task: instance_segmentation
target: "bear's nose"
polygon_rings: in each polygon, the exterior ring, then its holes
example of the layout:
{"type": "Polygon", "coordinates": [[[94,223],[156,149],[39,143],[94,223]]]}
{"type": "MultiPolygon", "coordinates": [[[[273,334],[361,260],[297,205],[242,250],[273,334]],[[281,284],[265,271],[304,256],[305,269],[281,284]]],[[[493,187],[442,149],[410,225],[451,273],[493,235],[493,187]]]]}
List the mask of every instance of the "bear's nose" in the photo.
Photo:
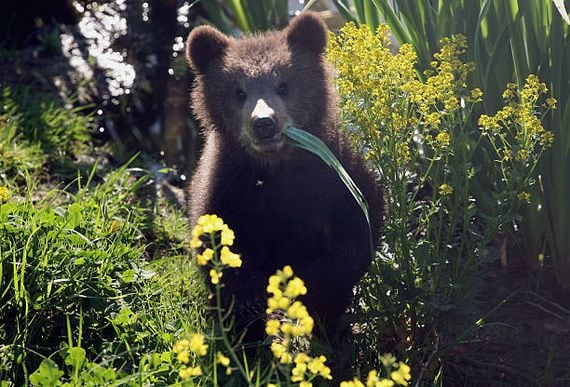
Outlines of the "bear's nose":
{"type": "Polygon", "coordinates": [[[276,133],[277,129],[277,124],[275,119],[271,116],[267,116],[263,117],[257,117],[252,120],[252,126],[255,133],[258,137],[262,138],[266,138],[271,137],[276,133]]]}

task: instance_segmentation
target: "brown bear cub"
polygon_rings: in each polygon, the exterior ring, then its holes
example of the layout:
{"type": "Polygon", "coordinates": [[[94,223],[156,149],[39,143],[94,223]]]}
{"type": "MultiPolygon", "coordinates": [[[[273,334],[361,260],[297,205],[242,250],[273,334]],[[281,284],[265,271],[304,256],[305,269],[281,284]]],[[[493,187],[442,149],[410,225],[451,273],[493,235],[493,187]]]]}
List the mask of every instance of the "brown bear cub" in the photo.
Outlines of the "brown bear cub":
{"type": "Polygon", "coordinates": [[[265,292],[269,276],[286,265],[291,265],[296,274],[306,282],[308,293],[303,300],[311,314],[329,323],[336,321],[346,309],[353,295],[353,287],[366,271],[372,259],[366,220],[360,208],[334,171],[315,155],[290,144],[283,133],[284,127],[293,126],[309,132],[323,140],[341,162],[367,199],[374,239],[377,239],[383,213],[383,201],[380,186],[361,158],[353,152],[348,141],[340,130],[336,97],[324,55],[327,38],[326,25],[316,14],[307,12],[295,17],[285,30],[252,35],[237,39],[231,38],[210,27],[204,26],[193,29],[187,40],[187,60],[196,76],[192,97],[193,112],[203,127],[206,145],[188,190],[190,222],[195,225],[199,216],[206,214],[217,214],[235,231],[236,239],[232,249],[242,255],[242,268],[225,271],[223,279],[226,307],[234,299],[234,312],[238,327],[244,327],[250,322],[263,316],[266,307],[265,292]]]}

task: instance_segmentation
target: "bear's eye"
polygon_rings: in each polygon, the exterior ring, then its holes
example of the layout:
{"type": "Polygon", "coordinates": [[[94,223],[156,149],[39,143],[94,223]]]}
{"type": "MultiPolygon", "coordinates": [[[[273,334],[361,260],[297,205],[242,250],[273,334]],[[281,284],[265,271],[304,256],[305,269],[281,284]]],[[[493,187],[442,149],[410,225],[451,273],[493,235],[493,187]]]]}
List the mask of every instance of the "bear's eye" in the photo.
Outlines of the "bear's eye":
{"type": "Polygon", "coordinates": [[[236,89],[235,93],[235,97],[237,101],[241,103],[245,101],[247,97],[247,96],[244,90],[242,89],[236,89]]]}
{"type": "Polygon", "coordinates": [[[284,96],[288,94],[288,87],[286,83],[282,83],[278,86],[277,90],[277,94],[281,96],[284,96]]]}

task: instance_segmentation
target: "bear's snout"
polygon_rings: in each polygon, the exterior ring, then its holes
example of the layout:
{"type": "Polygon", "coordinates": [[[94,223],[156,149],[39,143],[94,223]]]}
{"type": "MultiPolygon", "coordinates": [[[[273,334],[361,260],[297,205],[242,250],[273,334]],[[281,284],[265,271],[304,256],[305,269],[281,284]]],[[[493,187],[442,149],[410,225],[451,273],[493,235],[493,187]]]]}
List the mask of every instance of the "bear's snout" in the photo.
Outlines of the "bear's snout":
{"type": "Polygon", "coordinates": [[[271,116],[265,117],[257,117],[252,120],[252,127],[257,137],[261,139],[265,139],[273,137],[277,131],[277,124],[275,118],[271,116]]]}
{"type": "Polygon", "coordinates": [[[253,135],[258,146],[268,146],[272,148],[276,145],[280,145],[283,140],[283,136],[275,111],[265,100],[260,98],[256,102],[255,106],[250,115],[250,127],[253,135]]]}

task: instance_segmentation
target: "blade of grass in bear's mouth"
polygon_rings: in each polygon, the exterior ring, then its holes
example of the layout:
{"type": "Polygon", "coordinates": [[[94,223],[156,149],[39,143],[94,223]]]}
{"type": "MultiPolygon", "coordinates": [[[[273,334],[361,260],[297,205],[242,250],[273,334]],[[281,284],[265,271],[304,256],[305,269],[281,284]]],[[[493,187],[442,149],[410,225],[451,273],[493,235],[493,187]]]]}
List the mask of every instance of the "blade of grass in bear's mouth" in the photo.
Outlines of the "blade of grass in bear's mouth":
{"type": "Polygon", "coordinates": [[[335,170],[341,180],[345,185],[361,208],[365,217],[368,226],[371,252],[373,252],[372,236],[368,211],[368,206],[362,193],[345,169],[325,143],[317,137],[303,130],[293,127],[286,127],[283,132],[291,142],[295,146],[299,148],[304,149],[320,157],[327,165],[335,170]]]}

